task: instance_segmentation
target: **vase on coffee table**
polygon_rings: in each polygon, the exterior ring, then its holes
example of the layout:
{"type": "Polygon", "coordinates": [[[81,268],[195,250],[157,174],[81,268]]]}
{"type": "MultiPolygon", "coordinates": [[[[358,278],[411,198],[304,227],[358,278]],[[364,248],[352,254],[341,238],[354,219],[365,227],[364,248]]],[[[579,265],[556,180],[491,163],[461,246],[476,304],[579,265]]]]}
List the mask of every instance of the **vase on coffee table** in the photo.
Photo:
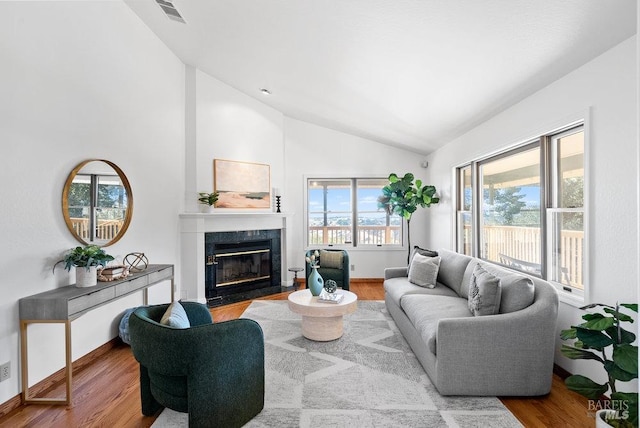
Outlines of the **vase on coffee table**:
{"type": "Polygon", "coordinates": [[[308,287],[311,292],[312,296],[319,296],[322,290],[324,285],[324,281],[322,277],[318,272],[316,267],[312,265],[312,270],[308,280],[309,282],[308,287]]]}

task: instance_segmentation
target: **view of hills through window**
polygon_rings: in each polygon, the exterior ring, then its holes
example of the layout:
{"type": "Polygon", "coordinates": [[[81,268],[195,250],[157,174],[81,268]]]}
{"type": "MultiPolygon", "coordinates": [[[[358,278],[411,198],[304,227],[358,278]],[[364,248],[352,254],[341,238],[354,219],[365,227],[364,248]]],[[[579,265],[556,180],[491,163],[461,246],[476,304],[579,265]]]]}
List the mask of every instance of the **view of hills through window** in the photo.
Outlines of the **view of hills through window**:
{"type": "Polygon", "coordinates": [[[381,194],[381,189],[388,183],[387,179],[308,179],[308,239],[309,245],[319,244],[332,245],[402,245],[402,222],[398,216],[388,216],[384,210],[378,209],[377,199],[381,194]]]}

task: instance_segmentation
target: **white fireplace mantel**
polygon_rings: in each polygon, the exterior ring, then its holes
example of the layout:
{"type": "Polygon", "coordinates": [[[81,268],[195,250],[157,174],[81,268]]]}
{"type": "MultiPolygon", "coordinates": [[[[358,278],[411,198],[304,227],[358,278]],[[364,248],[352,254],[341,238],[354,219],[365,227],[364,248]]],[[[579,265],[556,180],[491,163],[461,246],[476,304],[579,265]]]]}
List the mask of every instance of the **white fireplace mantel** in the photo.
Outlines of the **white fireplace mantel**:
{"type": "Polygon", "coordinates": [[[186,213],[180,214],[181,249],[180,298],[186,300],[195,300],[206,304],[205,285],[205,232],[219,232],[249,230],[281,229],[282,273],[282,286],[286,285],[286,273],[288,268],[286,260],[286,233],[287,223],[291,216],[290,214],[258,211],[240,212],[219,212],[215,211],[211,213],[186,213]]]}

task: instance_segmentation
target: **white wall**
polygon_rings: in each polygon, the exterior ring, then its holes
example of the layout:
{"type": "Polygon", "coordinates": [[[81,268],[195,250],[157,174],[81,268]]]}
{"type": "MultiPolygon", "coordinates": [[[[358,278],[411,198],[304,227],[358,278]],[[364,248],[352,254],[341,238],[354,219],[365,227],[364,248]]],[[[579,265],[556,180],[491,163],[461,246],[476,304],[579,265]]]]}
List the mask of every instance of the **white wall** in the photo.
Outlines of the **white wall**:
{"type": "Polygon", "coordinates": [[[197,192],[213,192],[213,158],[259,163],[270,165],[271,179],[271,187],[282,187],[284,173],[283,138],[283,117],[282,113],[198,70],[187,66],[187,83],[189,96],[186,103],[193,103],[195,120],[188,116],[187,123],[196,130],[186,142],[194,155],[187,158],[187,183],[193,183],[194,189],[187,187],[187,202],[186,207],[189,212],[197,212],[197,192]]]}
{"type": "MultiPolygon", "coordinates": [[[[307,177],[386,177],[393,172],[400,174],[411,172],[418,178],[426,179],[426,170],[420,167],[420,162],[425,158],[421,155],[297,120],[285,117],[285,153],[286,173],[283,200],[283,209],[293,214],[292,222],[293,226],[292,230],[294,238],[288,247],[289,266],[303,266],[306,247],[306,232],[304,228],[305,204],[305,183],[307,177]]],[[[352,278],[381,278],[385,267],[406,265],[407,250],[392,250],[349,248],[350,262],[356,269],[350,273],[352,278]]],[[[412,217],[411,226],[411,245],[426,245],[428,241],[425,221],[431,208],[418,210],[412,217]]]]}
{"type": "MultiPolygon", "coordinates": [[[[591,182],[588,189],[589,201],[589,263],[590,292],[587,302],[637,302],[638,254],[638,213],[637,209],[638,157],[638,130],[636,37],[633,37],[445,146],[430,156],[430,180],[439,188],[448,190],[447,198],[432,213],[430,225],[430,244],[435,247],[454,247],[453,235],[454,217],[452,170],[457,165],[548,131],[590,110],[588,145],[589,156],[588,173],[591,182]]],[[[561,302],[557,333],[572,324],[581,322],[582,311],[561,302]]],[[[556,363],[573,373],[587,373],[596,368],[596,363],[568,360],[557,352],[556,363]]],[[[605,381],[598,366],[597,375],[592,374],[595,381],[605,381]]]]}
{"type": "MultiPolygon", "coordinates": [[[[418,166],[423,157],[415,153],[391,147],[368,140],[289,118],[255,98],[234,89],[197,69],[186,67],[187,107],[186,212],[197,212],[196,195],[199,191],[211,191],[213,187],[213,159],[217,158],[270,164],[271,186],[282,189],[282,211],[291,215],[287,228],[286,245],[287,259],[284,266],[304,266],[305,238],[304,221],[304,177],[308,175],[325,176],[386,176],[392,172],[414,172],[419,178],[426,171],[418,166]]],[[[351,277],[382,277],[384,266],[405,264],[406,251],[356,250],[350,248],[351,262],[356,266],[351,277]]],[[[421,210],[414,215],[412,223],[412,244],[424,244],[426,210],[421,210]]],[[[293,276],[284,269],[283,280],[288,282],[293,276]]]]}
{"type": "MultiPolygon", "coordinates": [[[[59,268],[53,276],[51,268],[66,250],[78,244],[66,229],[61,210],[61,193],[67,175],[76,164],[88,158],[105,158],[117,164],[127,175],[133,189],[134,209],[132,222],[124,238],[107,249],[111,255],[122,256],[133,251],[143,251],[152,263],[176,263],[179,257],[177,218],[184,187],[184,66],[140,21],[123,2],[0,2],[0,140],[2,147],[0,170],[2,203],[0,207],[0,291],[0,364],[11,360],[11,379],[0,384],[0,404],[20,393],[18,302],[20,298],[74,282],[74,276],[59,268]]],[[[141,295],[137,294],[96,310],[73,322],[73,360],[116,337],[119,314],[127,308],[142,303],[141,295]]],[[[60,326],[36,326],[29,329],[30,384],[35,383],[64,366],[64,336],[60,326]]],[[[163,283],[152,294],[152,299],[168,301],[168,283],[163,283]]]]}

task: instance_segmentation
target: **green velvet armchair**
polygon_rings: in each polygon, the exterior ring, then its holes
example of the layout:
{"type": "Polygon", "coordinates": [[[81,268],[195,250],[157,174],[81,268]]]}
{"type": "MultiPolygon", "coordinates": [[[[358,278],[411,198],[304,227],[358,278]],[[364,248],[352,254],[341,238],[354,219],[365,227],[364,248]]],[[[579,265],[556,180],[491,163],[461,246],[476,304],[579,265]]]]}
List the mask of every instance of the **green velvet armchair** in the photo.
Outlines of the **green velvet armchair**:
{"type": "Polygon", "coordinates": [[[240,319],[213,324],[209,310],[205,305],[194,302],[181,302],[191,325],[190,329],[179,329],[159,324],[168,304],[137,308],[129,318],[129,327],[132,351],[140,366],[140,381],[142,413],[150,417],[164,407],[189,414],[189,427],[240,427],[260,413],[264,406],[264,339],[261,327],[254,320],[240,319]]]}
{"type": "MultiPolygon", "coordinates": [[[[349,257],[348,252],[344,250],[328,249],[318,250],[320,254],[320,261],[319,263],[318,272],[323,279],[325,281],[329,279],[336,281],[338,287],[340,287],[345,290],[349,290],[350,273],[349,270],[349,257]],[[330,262],[326,257],[324,265],[323,264],[322,255],[328,253],[330,257],[330,262]]],[[[305,277],[308,285],[308,279],[311,273],[311,269],[308,263],[306,263],[305,277]]],[[[312,249],[305,253],[306,258],[310,256],[317,250],[312,249]]]]}

